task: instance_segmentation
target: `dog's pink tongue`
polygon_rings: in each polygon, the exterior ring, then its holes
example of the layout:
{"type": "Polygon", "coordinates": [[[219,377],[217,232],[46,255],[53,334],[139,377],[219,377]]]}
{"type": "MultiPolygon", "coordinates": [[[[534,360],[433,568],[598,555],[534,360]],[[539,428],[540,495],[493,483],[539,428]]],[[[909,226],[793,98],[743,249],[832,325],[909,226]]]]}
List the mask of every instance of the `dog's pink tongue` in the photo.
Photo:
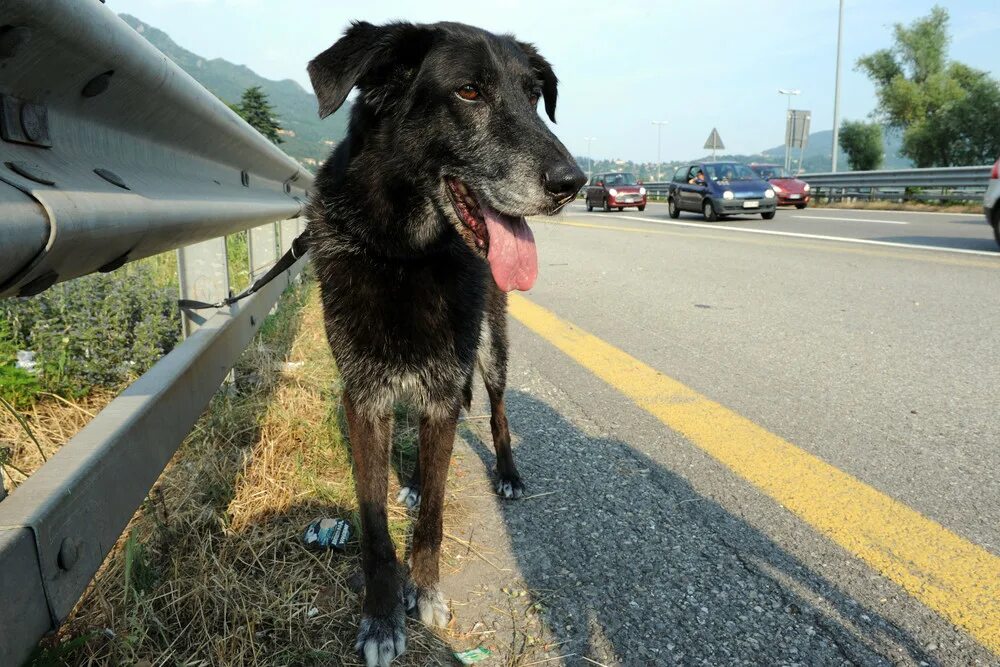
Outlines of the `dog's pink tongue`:
{"type": "Polygon", "coordinates": [[[533,235],[524,218],[504,215],[487,207],[483,207],[484,216],[489,236],[488,260],[494,280],[499,288],[506,292],[516,289],[526,291],[532,287],[537,277],[538,269],[536,248],[533,235]]]}

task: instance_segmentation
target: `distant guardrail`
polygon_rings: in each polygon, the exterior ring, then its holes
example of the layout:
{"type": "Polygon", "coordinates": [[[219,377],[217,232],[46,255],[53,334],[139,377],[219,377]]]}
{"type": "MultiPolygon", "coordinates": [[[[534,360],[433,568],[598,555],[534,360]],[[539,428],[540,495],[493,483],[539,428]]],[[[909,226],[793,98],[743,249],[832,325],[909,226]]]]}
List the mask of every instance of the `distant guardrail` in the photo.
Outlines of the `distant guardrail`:
{"type": "MultiPolygon", "coordinates": [[[[992,165],[979,166],[819,173],[805,173],[798,177],[810,183],[812,196],[836,200],[842,199],[939,201],[944,200],[969,202],[980,200],[988,186],[992,165]]],[[[647,192],[655,198],[665,198],[670,182],[652,182],[645,184],[647,192]]]]}
{"type": "Polygon", "coordinates": [[[799,177],[810,184],[813,195],[833,199],[883,199],[929,201],[933,200],[968,201],[980,200],[988,186],[992,165],[979,166],[845,172],[804,174],[799,177]]]}
{"type": "MultiPolygon", "coordinates": [[[[225,235],[248,229],[249,265],[254,279],[268,270],[300,231],[312,175],[248,125],[100,2],[73,0],[0,0],[0,289],[0,297],[30,297],[59,282],[99,271],[112,271],[130,261],[177,249],[181,297],[215,303],[229,294],[225,235]]],[[[282,292],[306,261],[302,259],[251,297],[223,309],[184,313],[185,340],[136,381],[0,504],[0,665],[21,665],[43,634],[53,630],[66,618],[156,480],[282,292]]]]}

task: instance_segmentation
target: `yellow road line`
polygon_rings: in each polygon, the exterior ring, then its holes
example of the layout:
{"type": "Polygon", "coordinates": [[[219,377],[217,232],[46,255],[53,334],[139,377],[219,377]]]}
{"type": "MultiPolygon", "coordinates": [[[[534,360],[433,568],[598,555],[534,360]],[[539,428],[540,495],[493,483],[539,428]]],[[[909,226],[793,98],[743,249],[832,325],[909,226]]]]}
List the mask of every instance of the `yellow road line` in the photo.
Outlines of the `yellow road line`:
{"type": "Polygon", "coordinates": [[[654,227],[656,223],[634,223],[638,225],[646,224],[651,228],[631,227],[609,224],[598,224],[538,218],[532,218],[532,225],[537,223],[611,231],[721,240],[772,247],[780,247],[817,250],[825,252],[851,254],[979,268],[1000,269],[1000,261],[982,260],[967,257],[935,255],[932,250],[918,247],[899,247],[899,251],[882,251],[860,247],[850,247],[849,240],[838,246],[836,238],[829,243],[819,243],[811,242],[805,237],[800,241],[786,241],[780,240],[794,237],[769,236],[765,237],[747,234],[725,234],[725,230],[712,231],[706,228],[705,232],[693,231],[678,231],[654,227]]]}
{"type": "Polygon", "coordinates": [[[993,651],[1000,654],[1000,559],[923,515],[669,377],[519,295],[509,295],[509,312],[519,321],[693,443],[835,542],[860,558],[993,651]]]}

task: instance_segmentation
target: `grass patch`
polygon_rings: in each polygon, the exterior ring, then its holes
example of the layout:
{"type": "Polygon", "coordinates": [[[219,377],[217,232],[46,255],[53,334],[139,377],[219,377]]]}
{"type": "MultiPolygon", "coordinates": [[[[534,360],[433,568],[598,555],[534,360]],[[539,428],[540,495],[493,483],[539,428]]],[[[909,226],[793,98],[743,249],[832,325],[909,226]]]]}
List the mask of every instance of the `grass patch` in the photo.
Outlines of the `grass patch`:
{"type": "Polygon", "coordinates": [[[983,210],[982,204],[959,203],[952,203],[944,202],[935,204],[918,202],[901,202],[882,200],[869,201],[859,200],[850,201],[842,200],[833,201],[814,199],[811,205],[827,208],[870,210],[932,212],[982,214],[983,210]]]}
{"type": "Polygon", "coordinates": [[[108,275],[94,274],[59,284],[34,297],[0,299],[0,363],[5,377],[18,380],[12,384],[4,383],[1,395],[20,406],[28,405],[39,391],[71,398],[83,397],[96,387],[120,389],[146,371],[178,342],[180,330],[180,317],[176,302],[176,284],[160,284],[162,268],[155,262],[137,262],[108,275]],[[26,373],[15,364],[18,349],[34,352],[35,373],[26,373]]]}
{"type": "Polygon", "coordinates": [[[244,230],[226,237],[227,261],[230,289],[237,294],[250,284],[248,231],[244,230]]]}
{"type": "Polygon", "coordinates": [[[33,397],[33,402],[19,408],[17,418],[4,408],[0,406],[0,463],[3,467],[6,481],[13,483],[15,488],[37,469],[115,397],[115,391],[96,387],[87,395],[70,401],[55,394],[40,393],[33,397]],[[23,423],[30,429],[30,434],[23,423]]]}
{"type": "MultiPolygon", "coordinates": [[[[180,341],[180,313],[177,306],[178,290],[177,259],[174,250],[131,263],[109,274],[93,274],[62,283],[34,297],[0,299],[0,397],[14,410],[0,409],[0,465],[5,476],[16,485],[37,469],[45,458],[74,435],[122,389],[144,373],[180,341]],[[34,357],[34,369],[25,368],[17,356],[27,350],[34,357]],[[36,431],[42,446],[35,446],[30,429],[36,431]]],[[[249,283],[247,231],[226,238],[231,285],[242,287],[249,283]]],[[[279,316],[269,325],[276,331],[282,328],[279,316]]]]}
{"type": "MultiPolygon", "coordinates": [[[[85,595],[59,633],[44,641],[35,664],[41,665],[58,653],[57,664],[135,665],[146,659],[155,665],[361,665],[352,648],[361,607],[356,584],[360,569],[359,534],[349,446],[342,437],[339,375],[324,335],[317,289],[308,286],[289,291],[237,365],[235,391],[219,393],[161,477],[85,595]],[[348,518],[355,528],[346,554],[306,550],[299,539],[306,525],[318,516],[348,518]]],[[[410,624],[408,650],[398,665],[454,664],[447,643],[417,624],[410,624]]],[[[416,423],[413,415],[400,410],[395,463],[412,466],[416,423]]],[[[411,531],[411,518],[403,508],[389,503],[390,528],[402,557],[411,531]]]]}

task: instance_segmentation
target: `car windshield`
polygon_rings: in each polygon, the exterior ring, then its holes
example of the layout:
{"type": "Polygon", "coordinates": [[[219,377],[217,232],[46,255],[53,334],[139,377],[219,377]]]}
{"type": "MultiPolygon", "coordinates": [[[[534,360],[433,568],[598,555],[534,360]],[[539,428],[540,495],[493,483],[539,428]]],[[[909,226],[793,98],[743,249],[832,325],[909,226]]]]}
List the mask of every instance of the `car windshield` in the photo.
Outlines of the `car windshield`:
{"type": "Polygon", "coordinates": [[[621,186],[637,185],[637,180],[634,174],[630,173],[612,173],[606,175],[605,181],[605,185],[610,187],[621,186]]]}
{"type": "Polygon", "coordinates": [[[763,179],[776,179],[789,178],[788,172],[783,167],[767,165],[760,165],[753,168],[763,179]]]}
{"type": "Polygon", "coordinates": [[[708,177],[714,181],[721,182],[759,180],[760,177],[745,165],[737,163],[719,163],[713,164],[705,165],[704,169],[708,177]]]}

